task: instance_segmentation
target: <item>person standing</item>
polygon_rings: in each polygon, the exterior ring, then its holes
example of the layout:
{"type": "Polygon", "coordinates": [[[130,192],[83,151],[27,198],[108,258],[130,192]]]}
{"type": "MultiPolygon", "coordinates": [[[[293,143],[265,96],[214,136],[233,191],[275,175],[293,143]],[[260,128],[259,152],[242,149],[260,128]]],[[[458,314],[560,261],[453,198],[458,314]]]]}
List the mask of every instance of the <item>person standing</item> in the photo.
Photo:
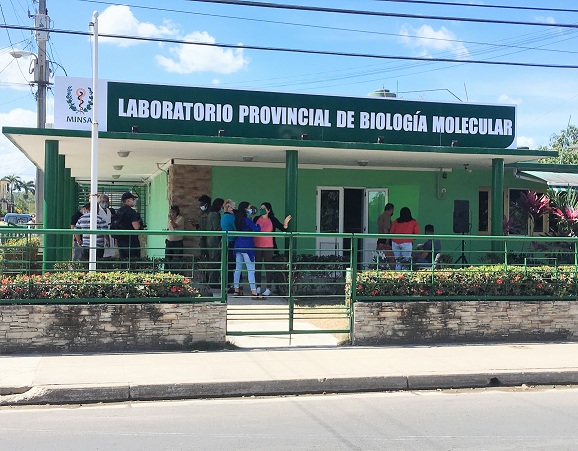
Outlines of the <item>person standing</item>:
{"type": "MultiPolygon", "coordinates": [[[[211,197],[203,193],[198,199],[199,208],[200,212],[199,218],[197,223],[190,221],[197,231],[203,231],[207,230],[208,224],[207,224],[210,205],[211,205],[211,197]]],[[[199,262],[203,264],[208,261],[208,245],[207,236],[199,236],[199,243],[200,253],[199,262]]],[[[203,277],[203,282],[207,282],[205,274],[203,277]]]]}
{"type": "MultiPolygon", "coordinates": [[[[86,203],[75,213],[71,216],[70,225],[70,229],[75,229],[78,221],[90,208],[90,204],[86,203]]],[[[76,235],[73,235],[73,245],[72,260],[75,261],[82,259],[82,239],[78,240],[76,235]]]]}
{"type": "MultiPolygon", "coordinates": [[[[232,232],[236,231],[235,223],[236,203],[230,199],[224,200],[223,211],[220,221],[221,230],[227,232],[232,232]]],[[[236,264],[235,261],[235,256],[233,252],[236,237],[233,235],[227,234],[227,271],[228,293],[234,293],[233,282],[234,284],[234,273],[236,264]]]]}
{"type": "MultiPolygon", "coordinates": [[[[213,235],[206,237],[206,239],[208,250],[207,254],[209,262],[207,266],[208,271],[207,280],[211,287],[212,288],[220,288],[219,283],[219,263],[221,259],[221,245],[220,236],[213,235]]],[[[210,208],[207,216],[206,229],[208,231],[221,231],[221,215],[224,203],[224,199],[220,198],[215,198],[210,208]]]]}
{"type": "MultiPolygon", "coordinates": [[[[260,299],[256,289],[255,276],[255,253],[253,236],[242,235],[236,238],[235,242],[234,253],[236,261],[236,266],[234,276],[234,295],[240,296],[240,277],[243,264],[246,266],[250,286],[253,299],[260,299]]],[[[235,224],[236,230],[241,232],[260,231],[260,226],[255,224],[248,216],[252,215],[252,210],[248,202],[244,201],[239,204],[235,219],[235,224]]]]}
{"type": "MultiPolygon", "coordinates": [[[[78,244],[82,246],[82,260],[89,260],[90,252],[90,234],[77,234],[75,237],[78,244]]],[[[84,213],[78,220],[75,226],[75,229],[81,229],[90,230],[90,204],[88,203],[83,206],[84,213]]],[[[96,259],[103,259],[105,248],[109,243],[109,235],[97,235],[96,244],[97,247],[96,252],[96,259]]],[[[108,230],[108,225],[104,218],[103,218],[97,214],[97,230],[108,230]]]]}
{"type": "MultiPolygon", "coordinates": [[[[377,228],[379,234],[389,234],[392,224],[392,216],[394,212],[394,205],[391,203],[387,203],[382,214],[378,216],[377,221],[377,228]]],[[[385,238],[379,238],[377,241],[377,245],[382,244],[387,245],[389,240],[385,238]]]]}
{"type": "MultiPolygon", "coordinates": [[[[142,230],[142,222],[140,214],[134,208],[139,197],[130,192],[125,192],[121,198],[122,205],[116,213],[114,217],[119,216],[122,230],[142,230]]],[[[139,260],[141,256],[141,251],[139,237],[136,235],[123,235],[118,237],[116,241],[119,251],[119,256],[121,260],[139,260]]]]}
{"type": "MultiPolygon", "coordinates": [[[[183,257],[183,235],[175,234],[168,234],[167,238],[165,241],[166,246],[165,253],[165,261],[166,259],[165,270],[170,271],[176,268],[174,261],[183,257]]],[[[169,211],[167,229],[170,231],[178,231],[182,232],[184,229],[184,219],[180,214],[180,208],[176,205],[171,205],[169,211]]]]}
{"type": "MultiPolygon", "coordinates": [[[[384,212],[377,217],[377,227],[379,235],[389,234],[392,226],[392,216],[394,212],[394,205],[391,203],[387,203],[384,208],[384,212]]],[[[395,258],[392,251],[391,240],[387,238],[380,238],[377,241],[376,249],[385,259],[388,265],[393,265],[395,262],[395,258]]]]}
{"type": "MultiPolygon", "coordinates": [[[[413,239],[409,238],[392,238],[392,248],[396,262],[396,270],[406,269],[412,254],[412,247],[413,239]]],[[[407,207],[403,207],[400,211],[400,216],[392,224],[390,231],[391,234],[420,234],[419,226],[416,220],[412,217],[410,209],[407,207]]]]}
{"type": "MultiPolygon", "coordinates": [[[[275,238],[271,236],[266,236],[260,234],[253,237],[256,250],[255,258],[256,266],[256,277],[257,293],[266,296],[270,296],[273,280],[273,257],[275,246],[275,238]],[[261,292],[261,271],[263,264],[265,269],[266,284],[265,289],[261,292]]],[[[289,215],[285,218],[283,224],[276,218],[269,202],[263,202],[260,207],[259,215],[254,220],[257,225],[259,225],[262,232],[273,232],[277,230],[284,232],[288,230],[289,223],[292,217],[289,215]]]]}
{"type": "MultiPolygon", "coordinates": [[[[109,197],[105,194],[102,194],[99,199],[98,216],[102,217],[106,222],[109,229],[111,223],[112,217],[115,213],[114,209],[110,207],[109,197]]],[[[114,257],[115,253],[114,246],[114,240],[109,236],[108,244],[105,248],[103,258],[110,258],[114,257]]]]}

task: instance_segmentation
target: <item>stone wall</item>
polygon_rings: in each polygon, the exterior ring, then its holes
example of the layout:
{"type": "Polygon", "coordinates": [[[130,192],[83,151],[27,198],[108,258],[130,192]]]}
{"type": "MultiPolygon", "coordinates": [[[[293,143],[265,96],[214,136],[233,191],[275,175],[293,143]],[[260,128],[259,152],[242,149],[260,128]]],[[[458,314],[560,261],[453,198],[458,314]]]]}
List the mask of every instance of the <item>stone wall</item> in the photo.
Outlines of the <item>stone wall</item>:
{"type": "Polygon", "coordinates": [[[578,337],[578,302],[566,301],[454,301],[450,302],[355,302],[354,317],[353,343],[357,345],[382,344],[421,344],[447,342],[481,342],[546,341],[559,340],[576,341],[578,337]]]}
{"type": "MultiPolygon", "coordinates": [[[[198,224],[200,212],[198,201],[199,197],[204,194],[211,196],[212,188],[212,166],[203,166],[175,164],[170,167],[169,174],[169,205],[178,205],[185,220],[185,228],[188,230],[196,230],[190,223],[198,224]]],[[[187,237],[184,243],[185,247],[198,247],[198,239],[187,237]]]]}
{"type": "Polygon", "coordinates": [[[11,353],[26,353],[42,351],[62,352],[67,351],[94,351],[99,352],[148,350],[155,351],[175,349],[182,350],[191,349],[192,343],[203,342],[224,344],[226,339],[226,304],[208,302],[185,304],[104,304],[74,305],[0,305],[0,354],[11,353]]]}

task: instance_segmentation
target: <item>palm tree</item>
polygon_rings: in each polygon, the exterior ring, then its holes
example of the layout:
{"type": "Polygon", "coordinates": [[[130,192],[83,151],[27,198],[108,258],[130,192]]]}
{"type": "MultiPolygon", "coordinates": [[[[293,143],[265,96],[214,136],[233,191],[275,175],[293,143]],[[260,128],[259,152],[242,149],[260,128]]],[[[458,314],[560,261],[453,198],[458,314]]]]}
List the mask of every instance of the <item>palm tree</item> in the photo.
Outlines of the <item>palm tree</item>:
{"type": "Polygon", "coordinates": [[[19,176],[13,175],[6,175],[8,176],[4,176],[1,180],[8,182],[8,191],[10,192],[11,198],[11,203],[13,209],[14,207],[14,191],[21,191],[23,182],[19,176]]]}
{"type": "Polygon", "coordinates": [[[24,190],[24,196],[23,194],[24,199],[28,199],[30,193],[34,195],[35,193],[35,185],[34,181],[30,181],[26,182],[22,182],[21,187],[22,190],[24,190]]]}

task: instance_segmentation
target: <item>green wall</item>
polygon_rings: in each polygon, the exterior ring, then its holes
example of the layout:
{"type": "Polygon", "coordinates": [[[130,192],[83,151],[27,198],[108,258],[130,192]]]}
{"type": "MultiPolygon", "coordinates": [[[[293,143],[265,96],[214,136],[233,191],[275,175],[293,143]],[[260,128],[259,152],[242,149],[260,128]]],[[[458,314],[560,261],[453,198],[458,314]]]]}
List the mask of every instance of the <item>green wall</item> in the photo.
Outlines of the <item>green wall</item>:
{"type": "MultiPolygon", "coordinates": [[[[434,225],[436,234],[453,235],[453,218],[454,200],[469,200],[470,211],[471,235],[478,235],[478,191],[482,188],[491,188],[491,170],[474,170],[470,173],[459,167],[447,173],[447,178],[443,180],[443,186],[447,189],[443,199],[438,199],[436,192],[437,171],[386,171],[359,169],[352,170],[342,169],[300,169],[298,177],[298,222],[296,230],[314,232],[316,225],[316,190],[318,186],[340,186],[354,188],[389,188],[389,201],[395,205],[394,219],[398,217],[400,209],[405,206],[410,208],[414,217],[419,222],[422,233],[426,224],[430,223],[434,225]]],[[[269,201],[280,220],[284,215],[284,190],[285,170],[280,168],[224,167],[213,167],[212,197],[233,198],[237,203],[246,200],[258,206],[260,202],[269,201]]],[[[504,189],[515,188],[545,191],[545,185],[515,178],[511,171],[506,170],[504,176],[504,189]]],[[[461,241],[448,241],[442,244],[444,251],[458,256],[461,251],[461,241]]],[[[468,260],[473,261],[481,247],[487,248],[486,244],[467,242],[466,249],[470,254],[468,260]]]]}
{"type": "MultiPolygon", "coordinates": [[[[146,221],[148,230],[162,230],[167,228],[167,216],[169,207],[168,196],[168,176],[165,172],[161,172],[151,180],[148,189],[148,195],[147,216],[146,221]]],[[[150,257],[164,257],[165,241],[165,236],[160,235],[154,236],[150,234],[147,238],[147,255],[150,257]]]]}

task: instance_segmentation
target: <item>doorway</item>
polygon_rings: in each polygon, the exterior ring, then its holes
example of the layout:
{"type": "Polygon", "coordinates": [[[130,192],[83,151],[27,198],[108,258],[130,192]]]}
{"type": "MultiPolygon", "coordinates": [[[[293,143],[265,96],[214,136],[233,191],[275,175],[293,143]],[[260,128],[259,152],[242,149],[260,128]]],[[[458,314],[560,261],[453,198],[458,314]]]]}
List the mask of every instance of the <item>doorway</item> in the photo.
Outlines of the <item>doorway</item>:
{"type": "MultiPolygon", "coordinates": [[[[317,187],[317,232],[328,234],[354,233],[358,234],[366,232],[366,212],[368,211],[366,201],[366,189],[354,187],[317,187]]],[[[316,246],[318,255],[340,255],[348,257],[351,244],[351,238],[324,236],[316,238],[316,246]]],[[[361,242],[360,253],[363,246],[361,242]]]]}

